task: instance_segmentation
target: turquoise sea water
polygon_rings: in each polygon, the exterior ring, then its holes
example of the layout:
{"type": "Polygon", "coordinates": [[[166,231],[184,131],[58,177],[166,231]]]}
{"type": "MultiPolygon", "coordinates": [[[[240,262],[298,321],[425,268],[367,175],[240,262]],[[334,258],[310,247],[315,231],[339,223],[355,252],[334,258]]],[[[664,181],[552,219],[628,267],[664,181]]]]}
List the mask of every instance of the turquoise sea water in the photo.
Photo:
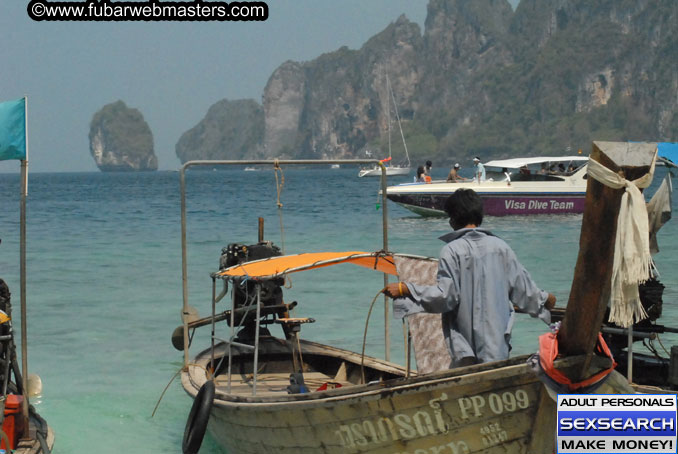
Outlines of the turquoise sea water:
{"type": "MultiPolygon", "coordinates": [[[[180,453],[185,422],[191,403],[177,379],[172,382],[154,417],[150,416],[165,386],[181,366],[184,356],[170,345],[170,334],[180,324],[181,276],[179,174],[175,172],[129,174],[74,173],[29,175],[28,226],[28,312],[29,372],[40,374],[44,387],[42,396],[32,402],[56,432],[55,454],[116,453],[180,453]]],[[[205,316],[210,310],[211,280],[208,273],[217,269],[221,248],[232,242],[256,243],[258,217],[266,218],[266,238],[283,245],[272,170],[253,172],[231,169],[224,171],[193,171],[188,173],[189,302],[205,316]]],[[[308,170],[285,168],[282,204],[285,252],[361,250],[381,250],[381,210],[375,210],[379,181],[375,178],[358,179],[356,168],[308,170]]],[[[292,276],[292,288],[285,291],[285,301],[299,301],[295,315],[314,317],[317,323],[303,326],[302,337],[360,351],[369,304],[383,285],[383,276],[349,264],[292,276]]],[[[577,254],[581,215],[563,216],[486,218],[483,225],[508,242],[539,285],[557,295],[560,305],[567,301],[577,254]]],[[[15,315],[19,315],[19,180],[18,175],[0,174],[0,273],[12,290],[15,315]]],[[[422,219],[390,203],[390,250],[437,257],[442,243],[436,238],[450,229],[445,219],[422,219]]],[[[677,293],[678,289],[678,225],[674,219],[659,234],[661,252],[655,258],[665,286],[663,324],[678,327],[677,293]]],[[[523,315],[514,330],[514,354],[530,353],[536,349],[536,337],[547,327],[523,315]]],[[[370,318],[367,353],[383,357],[384,310],[380,303],[370,318]]],[[[390,319],[393,361],[404,363],[401,322],[390,319]]],[[[201,454],[213,454],[221,452],[207,436],[201,454]]],[[[666,349],[678,343],[677,337],[661,336],[666,349]]],[[[195,346],[206,345],[205,331],[196,336],[195,346]]],[[[659,168],[654,186],[667,170],[659,168]]]]}

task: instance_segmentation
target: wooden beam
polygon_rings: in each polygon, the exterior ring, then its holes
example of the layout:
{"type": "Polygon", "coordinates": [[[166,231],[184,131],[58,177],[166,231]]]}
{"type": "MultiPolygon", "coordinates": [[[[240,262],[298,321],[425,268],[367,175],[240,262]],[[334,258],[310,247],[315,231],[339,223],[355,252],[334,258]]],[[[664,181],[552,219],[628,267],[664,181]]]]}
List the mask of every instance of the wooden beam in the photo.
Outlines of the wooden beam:
{"type": "Polygon", "coordinates": [[[539,398],[539,402],[529,445],[527,452],[532,453],[548,453],[554,451],[556,428],[557,430],[557,412],[556,403],[549,395],[546,385],[542,385],[539,398]]]}
{"type": "MultiPolygon", "coordinates": [[[[584,354],[590,355],[595,347],[597,339],[610,298],[612,269],[617,223],[621,199],[626,189],[613,189],[589,177],[580,238],[580,247],[568,303],[562,325],[558,334],[559,350],[568,355],[584,354]]],[[[630,181],[637,179],[648,173],[656,152],[656,144],[652,143],[594,142],[590,158],[623,176],[630,181]]],[[[588,368],[587,360],[582,372],[588,368]]]]}

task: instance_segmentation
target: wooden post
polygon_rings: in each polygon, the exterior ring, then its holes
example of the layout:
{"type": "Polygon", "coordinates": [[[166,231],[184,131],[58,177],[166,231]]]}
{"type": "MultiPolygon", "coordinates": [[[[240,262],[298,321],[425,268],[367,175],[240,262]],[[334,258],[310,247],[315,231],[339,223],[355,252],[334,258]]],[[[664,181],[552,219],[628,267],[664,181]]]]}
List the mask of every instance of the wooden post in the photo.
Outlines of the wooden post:
{"type": "Polygon", "coordinates": [[[20,438],[29,438],[29,404],[28,381],[28,370],[27,321],[27,279],[26,274],[27,270],[26,251],[26,218],[27,210],[26,205],[28,182],[28,158],[29,154],[28,139],[28,124],[27,97],[24,98],[25,157],[21,162],[21,191],[20,214],[20,292],[21,314],[21,336],[22,370],[21,385],[23,396],[22,413],[24,432],[20,438]]]}
{"type": "Polygon", "coordinates": [[[539,402],[535,419],[535,423],[527,452],[532,453],[544,453],[555,452],[555,437],[557,426],[557,412],[556,403],[550,396],[546,386],[542,386],[539,398],[539,402]]]}
{"type": "MultiPolygon", "coordinates": [[[[621,199],[626,189],[613,189],[589,177],[580,238],[580,248],[569,298],[561,328],[558,334],[559,350],[567,355],[588,354],[589,355],[580,374],[584,374],[590,361],[590,355],[595,347],[597,339],[610,298],[612,269],[618,217],[621,199]]],[[[656,143],[643,143],[594,142],[590,158],[621,175],[629,181],[637,179],[648,173],[656,152],[656,143]]]]}

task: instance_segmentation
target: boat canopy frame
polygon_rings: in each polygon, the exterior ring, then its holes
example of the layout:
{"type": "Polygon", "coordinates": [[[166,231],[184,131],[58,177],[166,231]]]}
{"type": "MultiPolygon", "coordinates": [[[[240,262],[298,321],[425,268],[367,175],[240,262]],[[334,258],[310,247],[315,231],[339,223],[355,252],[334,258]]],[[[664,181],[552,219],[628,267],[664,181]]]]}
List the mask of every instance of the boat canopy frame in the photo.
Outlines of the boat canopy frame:
{"type": "Polygon", "coordinates": [[[498,160],[494,160],[484,163],[484,167],[495,167],[517,169],[521,167],[535,164],[569,162],[584,162],[589,160],[588,156],[578,155],[580,156],[564,156],[542,157],[534,157],[514,158],[498,160]]]}
{"type": "MultiPolygon", "coordinates": [[[[241,166],[253,165],[260,166],[269,166],[273,169],[283,166],[306,166],[339,164],[354,165],[368,165],[373,164],[381,168],[382,228],[382,249],[383,253],[388,253],[388,231],[387,176],[385,164],[377,159],[323,160],[287,160],[275,159],[273,160],[194,160],[184,163],[180,169],[181,231],[182,266],[182,297],[183,302],[182,311],[184,363],[184,369],[188,369],[189,361],[189,348],[190,344],[189,333],[189,305],[187,249],[186,192],[186,172],[190,167],[241,166]]],[[[390,361],[389,309],[388,298],[384,295],[385,339],[385,360],[390,361]]],[[[214,329],[216,313],[216,276],[212,275],[212,353],[214,353],[214,329]]],[[[256,334],[255,339],[258,344],[260,306],[259,287],[257,284],[257,311],[256,334]]],[[[388,274],[384,272],[384,287],[388,284],[389,279],[388,274]]],[[[255,364],[257,359],[258,345],[255,344],[255,364]]],[[[231,314],[235,312],[234,301],[231,314]]],[[[256,394],[256,380],[253,390],[256,394]]]]}
{"type": "MultiPolygon", "coordinates": [[[[235,265],[211,274],[212,282],[212,321],[211,354],[210,368],[214,371],[220,369],[224,356],[215,367],[215,326],[216,304],[219,299],[216,293],[216,279],[230,281],[234,286],[241,279],[255,282],[256,296],[256,307],[252,307],[254,302],[248,303],[241,319],[241,324],[248,312],[255,311],[255,346],[243,344],[235,341],[236,336],[235,315],[236,310],[235,299],[235,292],[232,292],[232,305],[230,313],[231,334],[229,340],[217,339],[228,344],[227,393],[231,393],[232,375],[232,346],[253,351],[253,366],[252,395],[256,396],[258,377],[258,366],[259,336],[261,320],[261,282],[279,278],[285,278],[288,274],[342,264],[349,263],[378,271],[383,273],[397,276],[395,257],[423,260],[438,261],[433,258],[410,254],[392,253],[383,251],[371,252],[350,251],[346,252],[307,253],[271,257],[235,265]]],[[[406,350],[406,377],[410,376],[411,351],[409,335],[406,350]]]]}
{"type": "Polygon", "coordinates": [[[345,263],[351,263],[392,275],[398,274],[392,257],[399,256],[413,258],[426,258],[421,256],[405,254],[398,254],[382,251],[375,252],[349,251],[347,252],[334,252],[304,253],[271,257],[235,265],[211,274],[215,277],[223,279],[244,278],[262,280],[268,280],[287,276],[292,273],[309,270],[345,263]]]}

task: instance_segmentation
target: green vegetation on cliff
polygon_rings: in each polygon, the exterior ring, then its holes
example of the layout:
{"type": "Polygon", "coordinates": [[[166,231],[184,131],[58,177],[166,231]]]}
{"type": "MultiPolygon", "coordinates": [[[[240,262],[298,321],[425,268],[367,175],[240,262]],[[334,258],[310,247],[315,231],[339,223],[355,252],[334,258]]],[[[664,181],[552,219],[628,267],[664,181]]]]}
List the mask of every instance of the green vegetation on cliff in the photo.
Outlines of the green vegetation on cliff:
{"type": "Polygon", "coordinates": [[[252,100],[240,100],[234,101],[222,100],[211,106],[205,118],[193,128],[183,134],[176,146],[176,153],[182,163],[191,160],[207,159],[216,160],[243,159],[248,152],[256,152],[261,145],[263,139],[264,121],[263,111],[260,105],[252,100]]]}
{"type": "Polygon", "coordinates": [[[153,137],[150,129],[139,110],[127,107],[123,101],[118,101],[107,105],[93,115],[90,125],[89,139],[90,145],[90,151],[99,169],[103,171],[134,171],[157,170],[158,165],[153,146],[153,137]]]}
{"type": "MultiPolygon", "coordinates": [[[[384,157],[388,152],[388,121],[392,121],[392,155],[397,161],[404,155],[392,108],[392,99],[385,87],[388,74],[413,163],[432,158],[439,166],[478,155],[484,159],[522,155],[553,155],[580,149],[588,153],[592,140],[674,141],[678,139],[678,27],[678,2],[671,0],[648,2],[621,0],[521,0],[515,12],[506,0],[429,0],[425,31],[402,16],[356,51],[344,47],[307,62],[285,62],[271,76],[264,91],[262,107],[253,101],[233,104],[213,127],[213,133],[192,131],[191,147],[198,156],[236,159],[244,157],[347,158],[364,155],[365,149],[384,157]]],[[[187,148],[180,142],[176,152],[183,161],[187,148]]]]}

